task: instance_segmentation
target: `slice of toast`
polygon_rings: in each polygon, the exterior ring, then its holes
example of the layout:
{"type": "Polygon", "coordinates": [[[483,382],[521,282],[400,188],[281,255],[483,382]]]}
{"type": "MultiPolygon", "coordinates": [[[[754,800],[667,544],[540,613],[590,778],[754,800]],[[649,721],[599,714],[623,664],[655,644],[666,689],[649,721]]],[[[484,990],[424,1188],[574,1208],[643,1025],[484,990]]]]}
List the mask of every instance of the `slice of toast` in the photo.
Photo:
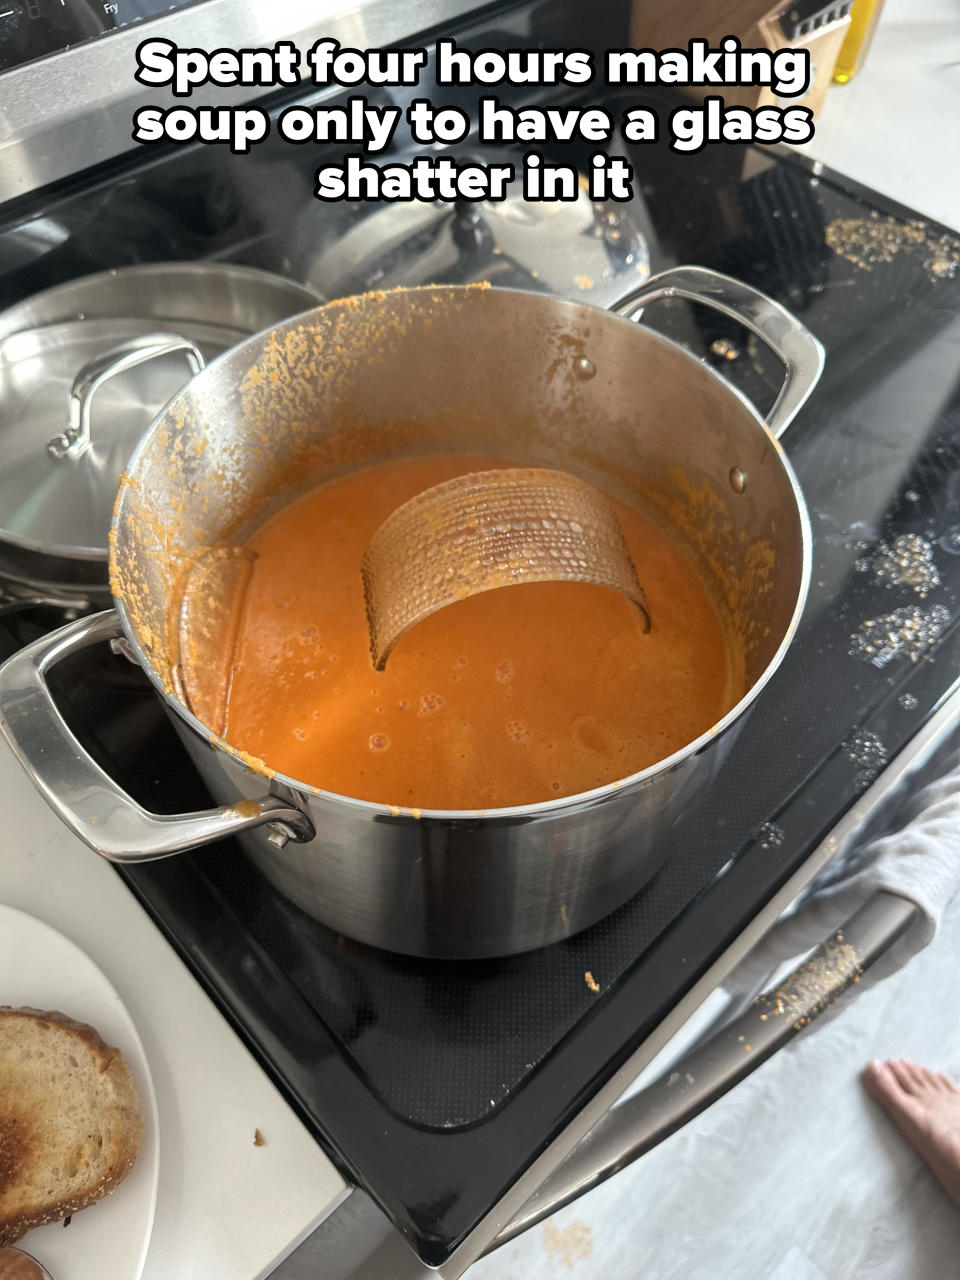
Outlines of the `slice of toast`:
{"type": "Polygon", "coordinates": [[[0,1006],[0,1246],[12,1244],[34,1227],[53,1223],[98,1201],[114,1189],[132,1168],[142,1136],[143,1120],[134,1084],[122,1053],[106,1044],[93,1028],[59,1013],[0,1006]]]}

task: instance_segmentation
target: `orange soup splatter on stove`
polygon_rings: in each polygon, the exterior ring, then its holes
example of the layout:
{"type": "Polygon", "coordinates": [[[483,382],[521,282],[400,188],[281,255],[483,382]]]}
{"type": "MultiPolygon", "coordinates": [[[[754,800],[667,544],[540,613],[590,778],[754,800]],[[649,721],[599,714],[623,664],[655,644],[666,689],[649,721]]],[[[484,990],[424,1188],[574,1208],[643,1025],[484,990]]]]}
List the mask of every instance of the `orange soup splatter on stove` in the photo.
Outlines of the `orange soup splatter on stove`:
{"type": "MultiPolygon", "coordinates": [[[[476,810],[532,804],[586,791],[634,773],[678,751],[723,717],[744,691],[733,686],[725,636],[706,586],[689,558],[670,536],[630,507],[614,502],[651,613],[651,631],[643,633],[635,606],[613,590],[580,583],[538,583],[506,587],[467,598],[428,617],[402,637],[381,673],[372,664],[361,574],[361,557],[372,534],[392,511],[421,491],[460,474],[513,464],[485,458],[437,456],[387,462],[348,474],[310,491],[273,516],[246,544],[257,554],[235,630],[223,736],[232,746],[301,782],[354,798],[408,808],[476,810]]],[[[190,672],[190,681],[224,680],[222,671],[190,672]]]]}

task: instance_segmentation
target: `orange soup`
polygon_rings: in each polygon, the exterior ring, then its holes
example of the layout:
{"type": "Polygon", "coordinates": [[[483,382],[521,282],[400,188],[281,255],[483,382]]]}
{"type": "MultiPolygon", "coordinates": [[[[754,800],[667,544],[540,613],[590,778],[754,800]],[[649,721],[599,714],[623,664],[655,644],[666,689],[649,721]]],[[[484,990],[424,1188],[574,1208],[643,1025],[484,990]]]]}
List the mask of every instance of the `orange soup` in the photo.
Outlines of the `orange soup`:
{"type": "Polygon", "coordinates": [[[669,536],[630,507],[614,504],[653,619],[650,632],[642,632],[636,608],[614,591],[584,584],[544,583],[508,587],[466,599],[429,617],[401,638],[382,673],[372,665],[361,575],[361,558],[371,534],[396,507],[433,485],[463,473],[511,464],[486,458],[440,456],[389,462],[343,476],[306,494],[275,515],[247,543],[257,555],[242,610],[229,683],[224,737],[230,744],[296,780],[348,796],[400,807],[477,810],[546,801],[592,789],[640,770],[682,748],[721,718],[744,692],[733,686],[725,637],[709,593],[691,561],[669,536]]]}

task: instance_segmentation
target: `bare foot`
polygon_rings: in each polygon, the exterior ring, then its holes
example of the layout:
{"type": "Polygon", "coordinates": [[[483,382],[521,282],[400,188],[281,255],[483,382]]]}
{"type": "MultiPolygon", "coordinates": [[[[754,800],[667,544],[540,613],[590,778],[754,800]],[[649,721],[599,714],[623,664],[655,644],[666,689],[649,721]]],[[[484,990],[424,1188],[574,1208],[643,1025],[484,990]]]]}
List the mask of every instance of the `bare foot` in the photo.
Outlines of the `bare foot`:
{"type": "Polygon", "coordinates": [[[905,1137],[931,1169],[955,1204],[960,1208],[960,1088],[947,1077],[907,1061],[893,1060],[886,1062],[874,1060],[865,1068],[864,1079],[868,1091],[884,1108],[905,1137]]]}

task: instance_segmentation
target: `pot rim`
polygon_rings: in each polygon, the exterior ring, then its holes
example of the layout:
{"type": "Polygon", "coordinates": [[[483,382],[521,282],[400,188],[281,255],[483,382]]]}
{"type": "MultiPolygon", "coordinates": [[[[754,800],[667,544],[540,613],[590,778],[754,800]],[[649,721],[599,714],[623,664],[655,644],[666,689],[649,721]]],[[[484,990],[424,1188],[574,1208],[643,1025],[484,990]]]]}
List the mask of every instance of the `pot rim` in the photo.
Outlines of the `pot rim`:
{"type": "Polygon", "coordinates": [[[0,530],[0,544],[55,559],[103,564],[108,563],[109,553],[107,547],[99,548],[85,547],[74,544],[66,544],[44,541],[10,531],[0,530]]]}
{"type": "MultiPolygon", "coordinates": [[[[118,281],[122,284],[127,279],[143,280],[173,278],[180,276],[200,278],[214,274],[224,279],[247,282],[262,288],[270,288],[301,296],[305,301],[304,311],[326,305],[323,296],[315,289],[266,269],[239,263],[212,261],[208,259],[173,259],[130,264],[91,272],[66,280],[19,300],[0,310],[0,341],[22,332],[22,328],[10,328],[11,318],[22,312],[29,312],[40,302],[42,306],[40,320],[30,319],[26,329],[78,318],[73,313],[50,319],[44,313],[51,304],[58,304],[61,298],[73,299],[84,291],[118,281]]],[[[95,310],[84,313],[84,318],[99,319],[118,319],[114,314],[104,315],[95,310]]],[[[258,336],[239,329],[247,337],[258,336]]],[[[147,318],[154,313],[146,311],[147,318]]]]}
{"type": "MultiPolygon", "coordinates": [[[[513,823],[560,815],[586,808],[646,784],[700,752],[748,710],[781,665],[796,632],[808,598],[812,569],[812,532],[805,498],[786,452],[751,401],[744,394],[678,342],[610,310],[530,290],[502,289],[498,290],[593,312],[670,346],[701,369],[707,367],[719,390],[733,397],[767,437],[768,444],[779,459],[793,493],[801,538],[800,578],[795,606],[781,642],[768,664],[741,699],[723,717],[684,747],[638,772],[584,792],[530,804],[486,809],[432,809],[363,800],[308,784],[275,770],[214,734],[166,686],[139,643],[123,600],[113,596],[121,624],[138,662],[167,705],[191,730],[215,748],[223,750],[247,770],[302,796],[342,804],[382,820],[405,820],[470,823],[495,821],[513,823]]],[[[159,424],[184,391],[166,405],[142,437],[124,470],[131,474],[159,424]]],[[[247,346],[291,322],[284,320],[228,350],[207,365],[200,377],[247,346]]],[[[411,293],[460,293],[472,286],[430,285],[396,292],[411,293]]],[[[119,513],[119,496],[111,523],[110,562],[112,569],[119,513]]],[[[313,309],[318,311],[344,304],[342,298],[313,309]]],[[[302,324],[308,312],[291,318],[302,324]]]]}

